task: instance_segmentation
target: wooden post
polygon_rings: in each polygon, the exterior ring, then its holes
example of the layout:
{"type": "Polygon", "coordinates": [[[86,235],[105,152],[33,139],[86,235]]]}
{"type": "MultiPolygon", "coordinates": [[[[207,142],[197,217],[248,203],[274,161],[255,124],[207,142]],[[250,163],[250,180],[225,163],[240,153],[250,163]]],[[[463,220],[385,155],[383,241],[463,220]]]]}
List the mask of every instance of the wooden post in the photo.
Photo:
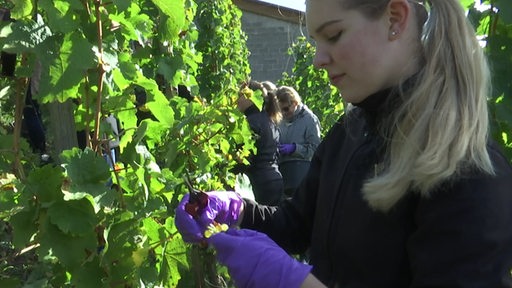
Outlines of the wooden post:
{"type": "Polygon", "coordinates": [[[55,102],[47,104],[47,106],[49,113],[49,133],[52,140],[52,155],[55,161],[59,163],[58,156],[62,151],[70,149],[74,147],[78,147],[77,133],[73,113],[73,104],[71,100],[67,100],[65,103],[55,102]]]}

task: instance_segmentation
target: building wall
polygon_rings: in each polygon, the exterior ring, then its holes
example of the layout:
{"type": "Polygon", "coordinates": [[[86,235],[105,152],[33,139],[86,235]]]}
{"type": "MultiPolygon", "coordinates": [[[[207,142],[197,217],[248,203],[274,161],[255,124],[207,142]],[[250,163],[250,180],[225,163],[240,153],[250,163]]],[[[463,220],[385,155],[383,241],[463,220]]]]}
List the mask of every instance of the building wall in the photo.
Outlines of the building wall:
{"type": "Polygon", "coordinates": [[[286,71],[290,73],[294,63],[293,55],[288,55],[287,51],[298,36],[306,35],[306,31],[305,26],[300,24],[300,20],[301,14],[297,13],[295,21],[287,21],[241,9],[243,13],[242,20],[242,27],[248,38],[247,45],[250,52],[249,61],[252,73],[251,78],[255,80],[262,81],[268,80],[275,82],[282,77],[282,73],[286,71]]]}

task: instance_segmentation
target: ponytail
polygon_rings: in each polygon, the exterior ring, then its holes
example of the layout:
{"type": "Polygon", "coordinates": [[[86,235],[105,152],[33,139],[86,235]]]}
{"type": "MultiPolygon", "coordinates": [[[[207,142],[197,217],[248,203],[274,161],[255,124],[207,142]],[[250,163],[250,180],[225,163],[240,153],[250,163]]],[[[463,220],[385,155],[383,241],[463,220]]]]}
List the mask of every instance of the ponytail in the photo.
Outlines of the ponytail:
{"type": "Polygon", "coordinates": [[[250,80],[247,85],[250,89],[254,91],[259,90],[263,93],[264,100],[263,109],[268,114],[270,119],[276,124],[280,123],[282,116],[279,105],[278,100],[274,91],[268,91],[263,83],[258,81],[250,80]]]}
{"type": "Polygon", "coordinates": [[[413,87],[404,92],[399,88],[403,103],[385,126],[388,131],[384,132],[387,142],[383,170],[364,184],[363,192],[370,205],[379,210],[388,210],[411,189],[426,196],[441,183],[459,175],[463,171],[477,169],[491,175],[495,173],[486,148],[488,137],[488,124],[487,96],[489,92],[490,75],[485,57],[476,37],[474,29],[468,20],[458,0],[430,0],[428,8],[419,3],[415,5],[416,15],[420,18],[428,13],[428,18],[422,28],[421,40],[422,52],[422,68],[416,75],[413,87]]]}
{"type": "Polygon", "coordinates": [[[269,91],[266,96],[265,99],[264,108],[267,113],[272,121],[276,124],[277,124],[282,120],[282,116],[280,108],[278,99],[274,91],[269,91]]]}

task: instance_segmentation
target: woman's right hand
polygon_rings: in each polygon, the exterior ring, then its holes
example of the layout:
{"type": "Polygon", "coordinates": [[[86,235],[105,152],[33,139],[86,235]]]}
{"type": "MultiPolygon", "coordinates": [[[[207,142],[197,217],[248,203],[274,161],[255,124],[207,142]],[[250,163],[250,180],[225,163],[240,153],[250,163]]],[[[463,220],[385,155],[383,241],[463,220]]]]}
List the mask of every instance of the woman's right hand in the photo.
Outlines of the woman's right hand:
{"type": "Polygon", "coordinates": [[[200,211],[198,211],[197,217],[194,217],[186,211],[186,206],[189,202],[190,195],[188,194],[184,195],[177,207],[175,213],[175,224],[184,241],[192,243],[197,243],[204,239],[204,232],[209,225],[215,222],[233,227],[237,225],[243,211],[243,201],[241,197],[238,193],[231,191],[213,191],[205,193],[208,195],[208,204],[200,211]]]}
{"type": "Polygon", "coordinates": [[[254,105],[253,101],[247,98],[246,96],[242,95],[238,98],[237,103],[237,107],[240,112],[244,113],[250,106],[254,105]]]}

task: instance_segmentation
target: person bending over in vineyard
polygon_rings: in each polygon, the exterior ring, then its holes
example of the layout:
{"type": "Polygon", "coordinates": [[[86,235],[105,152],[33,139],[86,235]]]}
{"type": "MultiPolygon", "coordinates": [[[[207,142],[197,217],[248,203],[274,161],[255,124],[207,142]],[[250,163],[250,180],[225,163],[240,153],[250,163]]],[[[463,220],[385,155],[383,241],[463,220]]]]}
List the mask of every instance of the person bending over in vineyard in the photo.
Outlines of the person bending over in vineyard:
{"type": "Polygon", "coordinates": [[[271,81],[267,80],[260,83],[265,87],[265,89],[269,92],[273,92],[274,92],[274,94],[277,89],[277,86],[271,81]]]}
{"type": "Polygon", "coordinates": [[[283,176],[284,188],[285,195],[291,196],[297,188],[308,171],[311,159],[321,140],[320,124],[316,115],[302,102],[301,98],[296,90],[289,86],[282,86],[277,88],[276,93],[284,120],[280,122],[278,127],[280,136],[279,153],[279,169],[283,176]]]}
{"type": "Polygon", "coordinates": [[[240,164],[235,169],[234,173],[245,173],[248,177],[251,184],[255,199],[258,203],[268,205],[277,205],[283,196],[283,179],[278,167],[277,144],[279,140],[279,134],[277,129],[277,125],[281,119],[281,115],[276,97],[274,93],[268,93],[264,86],[260,82],[254,81],[250,81],[242,86],[239,98],[237,102],[237,107],[246,117],[250,127],[256,136],[255,145],[257,152],[249,157],[249,165],[240,164]],[[261,112],[251,99],[242,92],[245,88],[252,94],[255,91],[261,91],[264,100],[261,112]]]}
{"type": "Polygon", "coordinates": [[[260,231],[233,228],[205,239],[216,249],[218,260],[226,266],[238,287],[393,287],[512,287],[512,166],[489,136],[487,98],[489,91],[489,69],[473,28],[466,18],[459,0],[429,0],[428,4],[414,0],[306,0],[307,27],[316,44],[315,66],[328,72],[332,84],[339,88],[342,96],[351,106],[324,138],[313,157],[310,170],[293,198],[282,201],[278,207],[265,207],[239,197],[233,192],[210,192],[208,204],[196,220],[184,212],[182,203],[176,209],[176,225],[187,242],[201,241],[204,227],[213,221],[260,231]],[[285,253],[302,253],[310,246],[310,266],[297,262],[285,253]]]}

